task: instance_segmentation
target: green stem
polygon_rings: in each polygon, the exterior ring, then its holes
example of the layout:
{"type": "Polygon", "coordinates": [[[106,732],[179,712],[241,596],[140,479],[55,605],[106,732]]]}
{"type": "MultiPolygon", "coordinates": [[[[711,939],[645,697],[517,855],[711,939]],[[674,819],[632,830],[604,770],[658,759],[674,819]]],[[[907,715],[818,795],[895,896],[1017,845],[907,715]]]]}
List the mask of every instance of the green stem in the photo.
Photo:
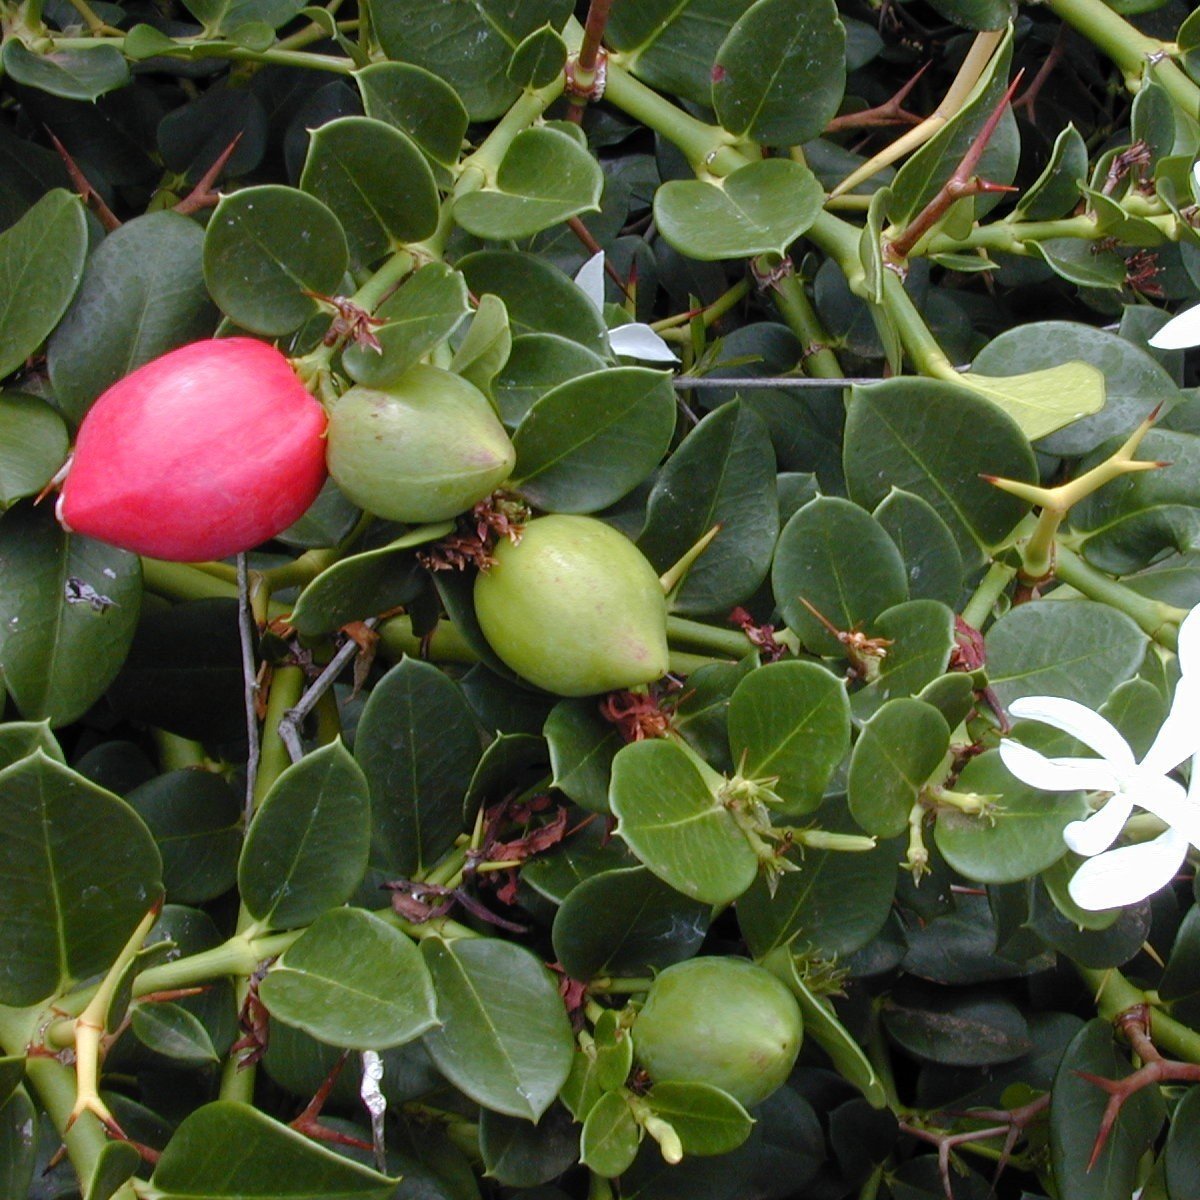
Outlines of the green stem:
{"type": "Polygon", "coordinates": [[[1016,574],[1016,569],[1002,562],[993,562],[990,566],[968,602],[963,609],[961,615],[964,622],[976,629],[981,629],[991,614],[996,603],[1016,574]]]}
{"type": "Polygon", "coordinates": [[[741,659],[756,648],[742,631],[719,628],[678,616],[667,616],[667,633],[670,641],[691,649],[708,651],[720,656],[741,659]]]}
{"type": "MultiPolygon", "coordinates": [[[[1029,243],[1057,239],[1097,240],[1103,236],[1093,216],[1085,214],[1062,219],[1033,222],[1017,222],[999,221],[989,225],[977,226],[961,237],[952,237],[943,233],[935,234],[924,247],[922,252],[928,255],[977,249],[1018,254],[1030,254],[1029,243]]],[[[1173,214],[1158,216],[1139,216],[1138,220],[1144,220],[1153,225],[1171,240],[1178,240],[1179,223],[1173,214]]]]}
{"type": "Polygon", "coordinates": [[[206,764],[206,756],[202,743],[154,727],[151,731],[158,751],[159,764],[163,772],[194,768],[203,768],[206,764]]]}
{"type": "Polygon", "coordinates": [[[432,661],[468,665],[478,662],[478,657],[453,623],[445,620],[439,622],[427,648],[413,632],[411,620],[406,614],[389,619],[378,627],[380,652],[388,659],[396,660],[405,655],[417,658],[429,657],[432,661]]]}
{"type": "MultiPolygon", "coordinates": [[[[1072,963],[1095,998],[1098,1015],[1112,1021],[1120,1014],[1147,1002],[1147,996],[1134,986],[1116,969],[1091,969],[1072,963]]],[[[1155,1007],[1149,1007],[1151,1037],[1158,1048],[1179,1059],[1200,1064],[1200,1034],[1155,1007]]]]}
{"type": "Polygon", "coordinates": [[[1142,596],[1117,580],[1091,566],[1080,556],[1060,543],[1056,549],[1055,574],[1058,579],[1074,588],[1088,598],[1103,603],[1125,614],[1135,621],[1141,629],[1161,645],[1173,651],[1177,649],[1178,625],[1186,614],[1185,610],[1142,596]]]}
{"type": "MultiPolygon", "coordinates": [[[[835,378],[845,375],[835,353],[830,347],[828,335],[825,331],[801,281],[794,273],[788,273],[776,281],[772,288],[774,302],[785,322],[800,341],[802,348],[801,363],[807,374],[818,377],[835,378]]],[[[771,264],[763,263],[768,271],[771,264]]],[[[760,256],[775,259],[779,256],[760,256]]]]}
{"type": "Polygon", "coordinates": [[[259,766],[254,795],[255,809],[260,805],[273,785],[292,762],[287,747],[278,734],[279,724],[286,712],[298,703],[304,688],[305,676],[300,667],[286,666],[275,669],[271,683],[263,726],[259,766]]]}
{"type": "MultiPolygon", "coordinates": [[[[356,69],[351,59],[309,52],[271,48],[259,51],[233,45],[229,42],[177,41],[175,52],[165,51],[171,57],[178,57],[188,60],[218,58],[230,61],[318,70],[348,76],[356,69]]],[[[124,50],[125,38],[55,37],[53,43],[56,50],[84,50],[92,48],[100,42],[124,50]]]]}

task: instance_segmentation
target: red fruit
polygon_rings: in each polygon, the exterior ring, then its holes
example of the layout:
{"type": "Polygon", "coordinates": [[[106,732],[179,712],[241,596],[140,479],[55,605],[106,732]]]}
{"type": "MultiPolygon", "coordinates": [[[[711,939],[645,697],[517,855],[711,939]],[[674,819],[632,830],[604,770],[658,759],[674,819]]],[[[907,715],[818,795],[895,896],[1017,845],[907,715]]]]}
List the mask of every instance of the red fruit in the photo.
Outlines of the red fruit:
{"type": "Polygon", "coordinates": [[[101,394],[84,418],[59,502],[58,516],[68,529],[150,557],[187,562],[221,558],[259,545],[294,523],[313,502],[325,479],[325,411],[298,380],[285,357],[273,347],[246,337],[190,343],[142,366],[101,394]]]}

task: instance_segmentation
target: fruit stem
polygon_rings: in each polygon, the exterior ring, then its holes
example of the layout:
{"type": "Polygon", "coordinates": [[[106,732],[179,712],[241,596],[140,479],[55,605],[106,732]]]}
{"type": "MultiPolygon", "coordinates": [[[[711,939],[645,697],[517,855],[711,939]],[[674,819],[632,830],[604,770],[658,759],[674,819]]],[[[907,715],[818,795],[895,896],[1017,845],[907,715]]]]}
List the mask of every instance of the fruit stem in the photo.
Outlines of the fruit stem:
{"type": "Polygon", "coordinates": [[[681,617],[669,615],[667,619],[668,639],[690,650],[704,650],[723,658],[732,657],[739,660],[756,649],[754,643],[741,630],[723,629],[681,617]]]}

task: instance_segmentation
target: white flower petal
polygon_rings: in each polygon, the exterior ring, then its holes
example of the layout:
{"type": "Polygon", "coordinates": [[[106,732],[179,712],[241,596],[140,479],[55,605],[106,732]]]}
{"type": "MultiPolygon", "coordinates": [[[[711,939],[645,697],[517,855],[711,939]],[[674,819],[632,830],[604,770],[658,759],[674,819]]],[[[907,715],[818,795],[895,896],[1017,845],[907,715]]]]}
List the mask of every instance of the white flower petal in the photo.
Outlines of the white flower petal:
{"type": "Polygon", "coordinates": [[[1090,857],[1108,849],[1120,834],[1133,809],[1133,801],[1121,794],[1114,794],[1102,808],[1084,820],[1068,823],[1063,832],[1063,839],[1068,848],[1079,854],[1090,857]]]}
{"type": "Polygon", "coordinates": [[[1188,843],[1172,829],[1150,841],[1109,851],[1091,858],[1078,869],[1068,885],[1069,895],[1080,908],[1093,911],[1114,908],[1138,902],[1168,885],[1181,868],[1188,843]]]}
{"type": "Polygon", "coordinates": [[[1031,786],[1047,791],[1116,791],[1120,786],[1120,775],[1105,759],[1051,758],[1011,740],[1001,740],[999,748],[1002,761],[1011,774],[1031,786]]]}
{"type": "Polygon", "coordinates": [[[1177,315],[1169,321],[1149,339],[1149,346],[1162,349],[1186,349],[1200,344],[1200,305],[1196,305],[1177,315]]]}
{"type": "Polygon", "coordinates": [[[1157,775],[1164,775],[1200,751],[1200,670],[1182,676],[1177,685],[1171,708],[1152,745],[1142,762],[1142,768],[1157,775]]]}
{"type": "Polygon", "coordinates": [[[597,312],[603,312],[604,294],[605,255],[602,250],[589,259],[580,269],[574,277],[574,282],[582,290],[597,312]]]}
{"type": "Polygon", "coordinates": [[[1099,714],[1082,704],[1066,698],[1047,696],[1026,696],[1013,701],[1008,707],[1009,713],[1016,718],[1037,720],[1066,732],[1118,767],[1132,767],[1135,762],[1134,755],[1127,742],[1111,723],[1099,714]]]}
{"type": "Polygon", "coordinates": [[[1200,675],[1200,605],[1193,607],[1180,625],[1178,636],[1178,654],[1180,669],[1185,677],[1191,674],[1200,675]]]}
{"type": "Polygon", "coordinates": [[[1162,820],[1188,841],[1200,849],[1200,805],[1189,802],[1182,786],[1171,780],[1160,777],[1151,784],[1149,780],[1144,787],[1141,783],[1128,793],[1135,804],[1162,820]]]}
{"type": "Polygon", "coordinates": [[[664,362],[677,362],[678,358],[665,341],[647,325],[639,323],[632,323],[617,327],[608,331],[610,345],[614,354],[634,358],[645,361],[664,362]]]}

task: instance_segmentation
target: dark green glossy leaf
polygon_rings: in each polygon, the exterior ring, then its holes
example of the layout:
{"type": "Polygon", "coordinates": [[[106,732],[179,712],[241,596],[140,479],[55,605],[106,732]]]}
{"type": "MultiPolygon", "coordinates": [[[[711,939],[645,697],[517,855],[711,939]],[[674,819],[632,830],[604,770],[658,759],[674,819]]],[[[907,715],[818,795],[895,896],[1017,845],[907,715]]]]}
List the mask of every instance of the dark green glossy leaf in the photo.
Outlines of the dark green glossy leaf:
{"type": "Polygon", "coordinates": [[[36,1109],[23,1088],[18,1088],[0,1106],[0,1194],[18,1199],[29,1196],[37,1162],[38,1138],[38,1118],[36,1109]]]}
{"type": "Polygon", "coordinates": [[[636,1155],[642,1132],[634,1117],[625,1091],[611,1091],[602,1094],[586,1115],[581,1136],[581,1162],[597,1175],[611,1179],[621,1174],[630,1166],[636,1155]]]}
{"type": "Polygon", "coordinates": [[[765,253],[785,254],[788,246],[807,229],[819,213],[824,195],[820,185],[808,168],[790,159],[769,159],[738,168],[718,184],[692,180],[675,180],[663,184],[654,195],[654,215],[663,238],[683,255],[703,261],[748,257],[765,253]]]}
{"type": "Polygon", "coordinates": [[[894,487],[872,514],[896,544],[906,568],[909,598],[935,600],[952,607],[957,606],[963,586],[963,561],[953,535],[942,518],[929,502],[917,495],[894,487]]]}
{"type": "Polygon", "coordinates": [[[850,746],[850,708],[843,681],[821,666],[805,662],[774,662],[750,673],[738,685],[729,701],[728,726],[731,754],[740,774],[749,779],[776,778],[770,789],[783,800],[779,812],[789,817],[809,813],[819,807],[827,781],[850,746]]]}
{"type": "Polygon", "coordinates": [[[869,833],[884,837],[895,836],[906,830],[910,813],[924,786],[941,763],[949,744],[950,730],[940,712],[923,702],[909,698],[895,698],[884,703],[864,725],[851,755],[847,780],[847,797],[851,814],[861,827],[869,833]]]}
{"type": "Polygon", "coordinates": [[[563,699],[555,706],[544,726],[553,772],[553,785],[577,804],[594,812],[608,813],[608,791],[612,760],[623,743],[615,727],[600,716],[593,700],[563,699]]]}
{"type": "Polygon", "coordinates": [[[1026,1021],[1014,1003],[998,997],[975,996],[971,994],[939,994],[923,988],[900,999],[893,997],[881,1008],[882,1021],[890,1037],[907,1052],[922,1060],[957,1066],[990,1066],[1023,1057],[1031,1047],[1026,1021]]]}
{"type": "Polygon", "coordinates": [[[846,422],[844,457],[846,480],[851,498],[872,509],[897,487],[924,498],[950,528],[968,565],[982,560],[981,552],[1003,540],[1030,506],[983,481],[982,474],[1034,483],[1038,477],[1031,448],[1013,420],[984,399],[957,384],[935,380],[895,379],[871,387],[854,387],[846,422]]]}
{"type": "Polygon", "coordinates": [[[458,160],[468,126],[468,114],[454,89],[437,75],[409,63],[378,62],[357,71],[355,75],[368,117],[386,122],[406,134],[422,151],[435,167],[448,171],[458,160]]]}
{"type": "Polygon", "coordinates": [[[312,133],[300,187],[325,204],[334,215],[344,231],[352,262],[362,266],[401,246],[430,236],[437,225],[439,198],[432,171],[416,144],[392,125],[371,118],[350,116],[328,122],[312,133]]]}
{"type": "Polygon", "coordinates": [[[283,929],[306,925],[327,910],[343,903],[351,896],[366,870],[371,834],[371,810],[367,779],[339,738],[288,767],[273,784],[254,817],[247,834],[238,867],[239,892],[248,913],[266,926],[283,929]]]}
{"type": "Polygon", "coordinates": [[[1088,153],[1084,139],[1072,122],[1057,135],[1048,163],[1034,183],[1024,190],[1017,202],[1015,212],[1017,219],[1030,220],[1053,220],[1067,215],[1078,204],[1081,194],[1081,187],[1087,176],[1088,153]]]}
{"type": "Polygon", "coordinates": [[[1143,1087],[1126,1100],[1095,1165],[1088,1169],[1099,1124],[1108,1095],[1080,1073],[1085,1072],[1112,1079],[1130,1074],[1129,1065],[1115,1054],[1111,1027],[1108,1022],[1099,1017],[1089,1022],[1072,1041],[1063,1056],[1052,1089],[1049,1138],[1052,1168],[1062,1200],[1103,1200],[1133,1192],[1142,1154],[1152,1145],[1165,1116],[1159,1089],[1143,1087]]]}
{"type": "Polygon", "coordinates": [[[6,1102],[23,1079],[26,1059],[24,1055],[17,1056],[0,1056],[0,1104],[6,1102]]]}
{"type": "Polygon", "coordinates": [[[238,857],[242,846],[242,800],[223,777],[195,768],[166,772],[133,789],[127,800],[152,832],[163,859],[163,881],[172,902],[192,904],[211,900],[228,890],[236,882],[238,857]]]}
{"type": "Polygon", "coordinates": [[[665,572],[716,524],[721,531],[691,568],[671,599],[672,611],[685,615],[726,615],[733,606],[753,594],[768,571],[779,528],[775,480],[775,462],[768,431],[754,410],[736,401],[711,412],[679,445],[659,474],[648,499],[646,523],[637,544],[658,571],[665,572]]]}
{"type": "Polygon", "coordinates": [[[547,1110],[565,1081],[571,1065],[574,1044],[569,1022],[552,975],[533,954],[517,945],[493,939],[460,939],[450,943],[431,937],[421,943],[421,954],[433,977],[441,1026],[425,1035],[424,1043],[441,1072],[456,1086],[488,1109],[535,1121],[547,1110]]]}
{"type": "Polygon", "coordinates": [[[376,0],[371,9],[372,26],[387,58],[413,63],[440,77],[459,93],[473,121],[499,117],[519,94],[519,89],[507,79],[506,70],[514,50],[525,37],[547,23],[560,30],[571,12],[571,0],[523,0],[517,5],[508,0],[486,0],[448,7],[443,0],[417,0],[399,7],[385,0],[376,0]]]}
{"type": "Polygon", "coordinates": [[[99,42],[89,47],[77,49],[52,49],[43,54],[34,54],[19,37],[11,37],[5,41],[0,59],[0,67],[13,81],[67,100],[80,101],[93,101],[103,94],[122,87],[129,82],[129,69],[124,57],[116,46],[99,42]]]}
{"type": "Polygon", "coordinates": [[[640,367],[619,367],[574,379],[545,394],[530,410],[512,438],[518,456],[512,482],[536,507],[564,513],[591,513],[614,503],[649,475],[668,448],[675,422],[675,396],[665,374],[640,367]]]}
{"type": "Polygon", "coordinates": [[[109,1200],[121,1186],[134,1176],[141,1166],[142,1160],[138,1150],[130,1143],[110,1140],[101,1150],[86,1193],[86,1200],[109,1200]]]}
{"type": "Polygon", "coordinates": [[[609,803],[619,820],[617,832],[646,866],[674,889],[705,904],[725,904],[737,898],[752,884],[758,873],[758,858],[729,810],[715,796],[709,781],[702,775],[686,752],[667,740],[648,740],[629,744],[614,758],[609,803]]]}
{"type": "Polygon", "coordinates": [[[717,53],[712,76],[712,104],[721,125],[735,135],[771,145],[801,144],[820,134],[840,106],[845,85],[845,32],[833,0],[757,0],[736,22],[717,53]],[[796,103],[797,96],[804,96],[803,104],[796,103]]]}
{"type": "Polygon", "coordinates": [[[283,955],[260,983],[259,996],[274,1018],[302,1029],[322,1042],[357,1049],[384,1049],[412,1041],[438,1024],[434,994],[428,971],[413,941],[381,919],[359,908],[335,908],[321,915],[283,955]]]}
{"type": "Polygon", "coordinates": [[[572,891],[585,880],[603,872],[638,866],[637,861],[620,839],[610,837],[593,821],[547,853],[538,855],[521,870],[521,882],[555,905],[560,905],[572,891]]]}
{"type": "Polygon", "coordinates": [[[551,333],[528,333],[514,337],[508,359],[494,380],[493,395],[502,418],[509,427],[517,426],[533,405],[550,390],[579,376],[596,372],[607,365],[599,355],[560,335],[551,333]]]}
{"type": "Polygon", "coordinates": [[[407,657],[388,672],[372,692],[359,722],[354,753],[370,784],[372,828],[371,864],[406,878],[423,866],[428,867],[451,845],[462,828],[462,801],[483,748],[471,710],[460,689],[434,666],[407,657]]]}
{"type": "Polygon", "coordinates": [[[1179,928],[1165,969],[1156,990],[1163,999],[1169,1001],[1200,992],[1200,906],[1193,906],[1188,912],[1179,928]]]}
{"type": "MultiPolygon", "coordinates": [[[[33,353],[53,330],[67,308],[83,276],[88,239],[84,209],[79,199],[61,188],[48,192],[15,224],[0,235],[0,378],[9,375],[33,353]]],[[[6,52],[19,43],[14,38],[5,44],[6,52]]]]}
{"type": "Polygon", "coordinates": [[[0,673],[21,714],[28,719],[49,718],[53,728],[77,719],[102,695],[119,670],[132,642],[141,600],[141,571],[138,556],[84,537],[64,533],[48,511],[23,506],[5,514],[0,529],[0,651],[0,673]]]}
{"type": "Polygon", "coordinates": [[[46,998],[67,983],[106,970],[161,891],[159,855],[149,831],[125,803],[39,751],[0,772],[0,804],[6,836],[0,843],[0,907],[7,913],[22,913],[22,922],[0,922],[0,1003],[22,1007],[46,998]],[[104,856],[96,854],[98,844],[107,847],[104,856]]]}
{"type": "Polygon", "coordinates": [[[1064,696],[1097,709],[1119,684],[1135,675],[1146,649],[1147,638],[1128,616],[1097,602],[1082,600],[1066,603],[1024,605],[1013,609],[988,629],[986,647],[989,680],[997,696],[1005,706],[1018,697],[1028,695],[1064,696]]]}
{"type": "Polygon", "coordinates": [[[486,1109],[480,1113],[479,1147],[487,1175],[510,1187],[536,1188],[555,1179],[575,1163],[579,1154],[579,1131],[562,1105],[556,1105],[549,1110],[537,1124],[486,1109]]]}
{"type": "Polygon", "coordinates": [[[566,63],[568,50],[560,34],[548,24],[527,35],[515,49],[505,71],[509,81],[523,89],[537,89],[550,85],[561,73],[566,63]]]}
{"type": "Polygon", "coordinates": [[[545,740],[540,736],[521,732],[500,734],[486,748],[476,768],[464,800],[464,813],[470,822],[479,810],[531,785],[545,783],[547,779],[548,753],[545,740]]]}
{"type": "Polygon", "coordinates": [[[1200,1092],[1190,1089],[1174,1111],[1163,1154],[1163,1164],[1167,1189],[1170,1200],[1196,1200],[1200,1195],[1200,1182],[1197,1178],[1195,1165],[1200,1157],[1200,1092]]]}
{"type": "Polygon", "coordinates": [[[156,1166],[151,1184],[165,1200],[277,1200],[281,1197],[321,1196],[325,1200],[389,1200],[397,1182],[359,1165],[245,1104],[221,1100],[195,1110],[179,1125],[156,1166]]]}
{"type": "Polygon", "coordinates": [[[894,542],[872,516],[856,504],[839,497],[820,496],[799,510],[787,523],[779,539],[771,574],[773,594],[787,624],[813,652],[841,656],[842,645],[803,601],[806,601],[837,630],[848,631],[870,622],[884,610],[907,599],[907,573],[894,542]]]}
{"type": "Polygon", "coordinates": [[[1016,0],[930,0],[930,6],[943,17],[960,26],[976,30],[1001,30],[1016,14],[1016,0]]]}
{"type": "Polygon", "coordinates": [[[171,1001],[139,1005],[133,1009],[131,1021],[134,1035],[148,1048],[185,1066],[197,1067],[215,1065],[219,1060],[211,1039],[201,1022],[192,1014],[171,1001]]]}
{"type": "Polygon", "coordinates": [[[187,0],[185,6],[196,19],[203,23],[209,33],[235,34],[241,28],[251,24],[264,24],[273,30],[283,25],[298,13],[303,6],[303,0],[187,0]]]}
{"type": "Polygon", "coordinates": [[[172,212],[156,212],[131,220],[107,236],[88,261],[82,283],[69,310],[51,338],[48,353],[50,376],[58,404],[76,422],[100,393],[139,366],[172,349],[210,334],[218,316],[209,298],[202,274],[203,231],[191,220],[172,212]]]}
{"type": "Polygon", "coordinates": [[[703,1156],[726,1154],[740,1146],[750,1134],[754,1122],[743,1106],[729,1094],[704,1082],[658,1082],[646,1093],[645,1100],[657,1116],[667,1121],[678,1134],[685,1154],[703,1156]]]}
{"type": "Polygon", "coordinates": [[[65,425],[59,414],[41,399],[16,392],[0,393],[0,513],[17,500],[38,494],[64,463],[67,457],[68,437],[65,425]]]}
{"type": "Polygon", "coordinates": [[[349,260],[346,236],[337,218],[320,200],[297,190],[275,184],[247,188],[222,198],[208,225],[204,245],[204,276],[211,295],[228,317],[247,330],[270,336],[291,333],[317,312],[317,304],[306,292],[330,295],[338,289],[349,260]]]}
{"type": "Polygon", "coordinates": [[[851,697],[851,710],[856,720],[865,720],[889,699],[915,695],[947,670],[951,654],[956,644],[954,614],[950,608],[936,600],[907,600],[881,613],[871,626],[872,635],[886,640],[886,655],[879,661],[879,675],[851,697]]]}
{"type": "Polygon", "coordinates": [[[586,982],[600,975],[638,976],[689,958],[699,949],[708,927],[708,907],[684,897],[642,867],[602,872],[583,881],[568,894],[555,916],[552,933],[555,955],[569,977],[586,982]]]}

